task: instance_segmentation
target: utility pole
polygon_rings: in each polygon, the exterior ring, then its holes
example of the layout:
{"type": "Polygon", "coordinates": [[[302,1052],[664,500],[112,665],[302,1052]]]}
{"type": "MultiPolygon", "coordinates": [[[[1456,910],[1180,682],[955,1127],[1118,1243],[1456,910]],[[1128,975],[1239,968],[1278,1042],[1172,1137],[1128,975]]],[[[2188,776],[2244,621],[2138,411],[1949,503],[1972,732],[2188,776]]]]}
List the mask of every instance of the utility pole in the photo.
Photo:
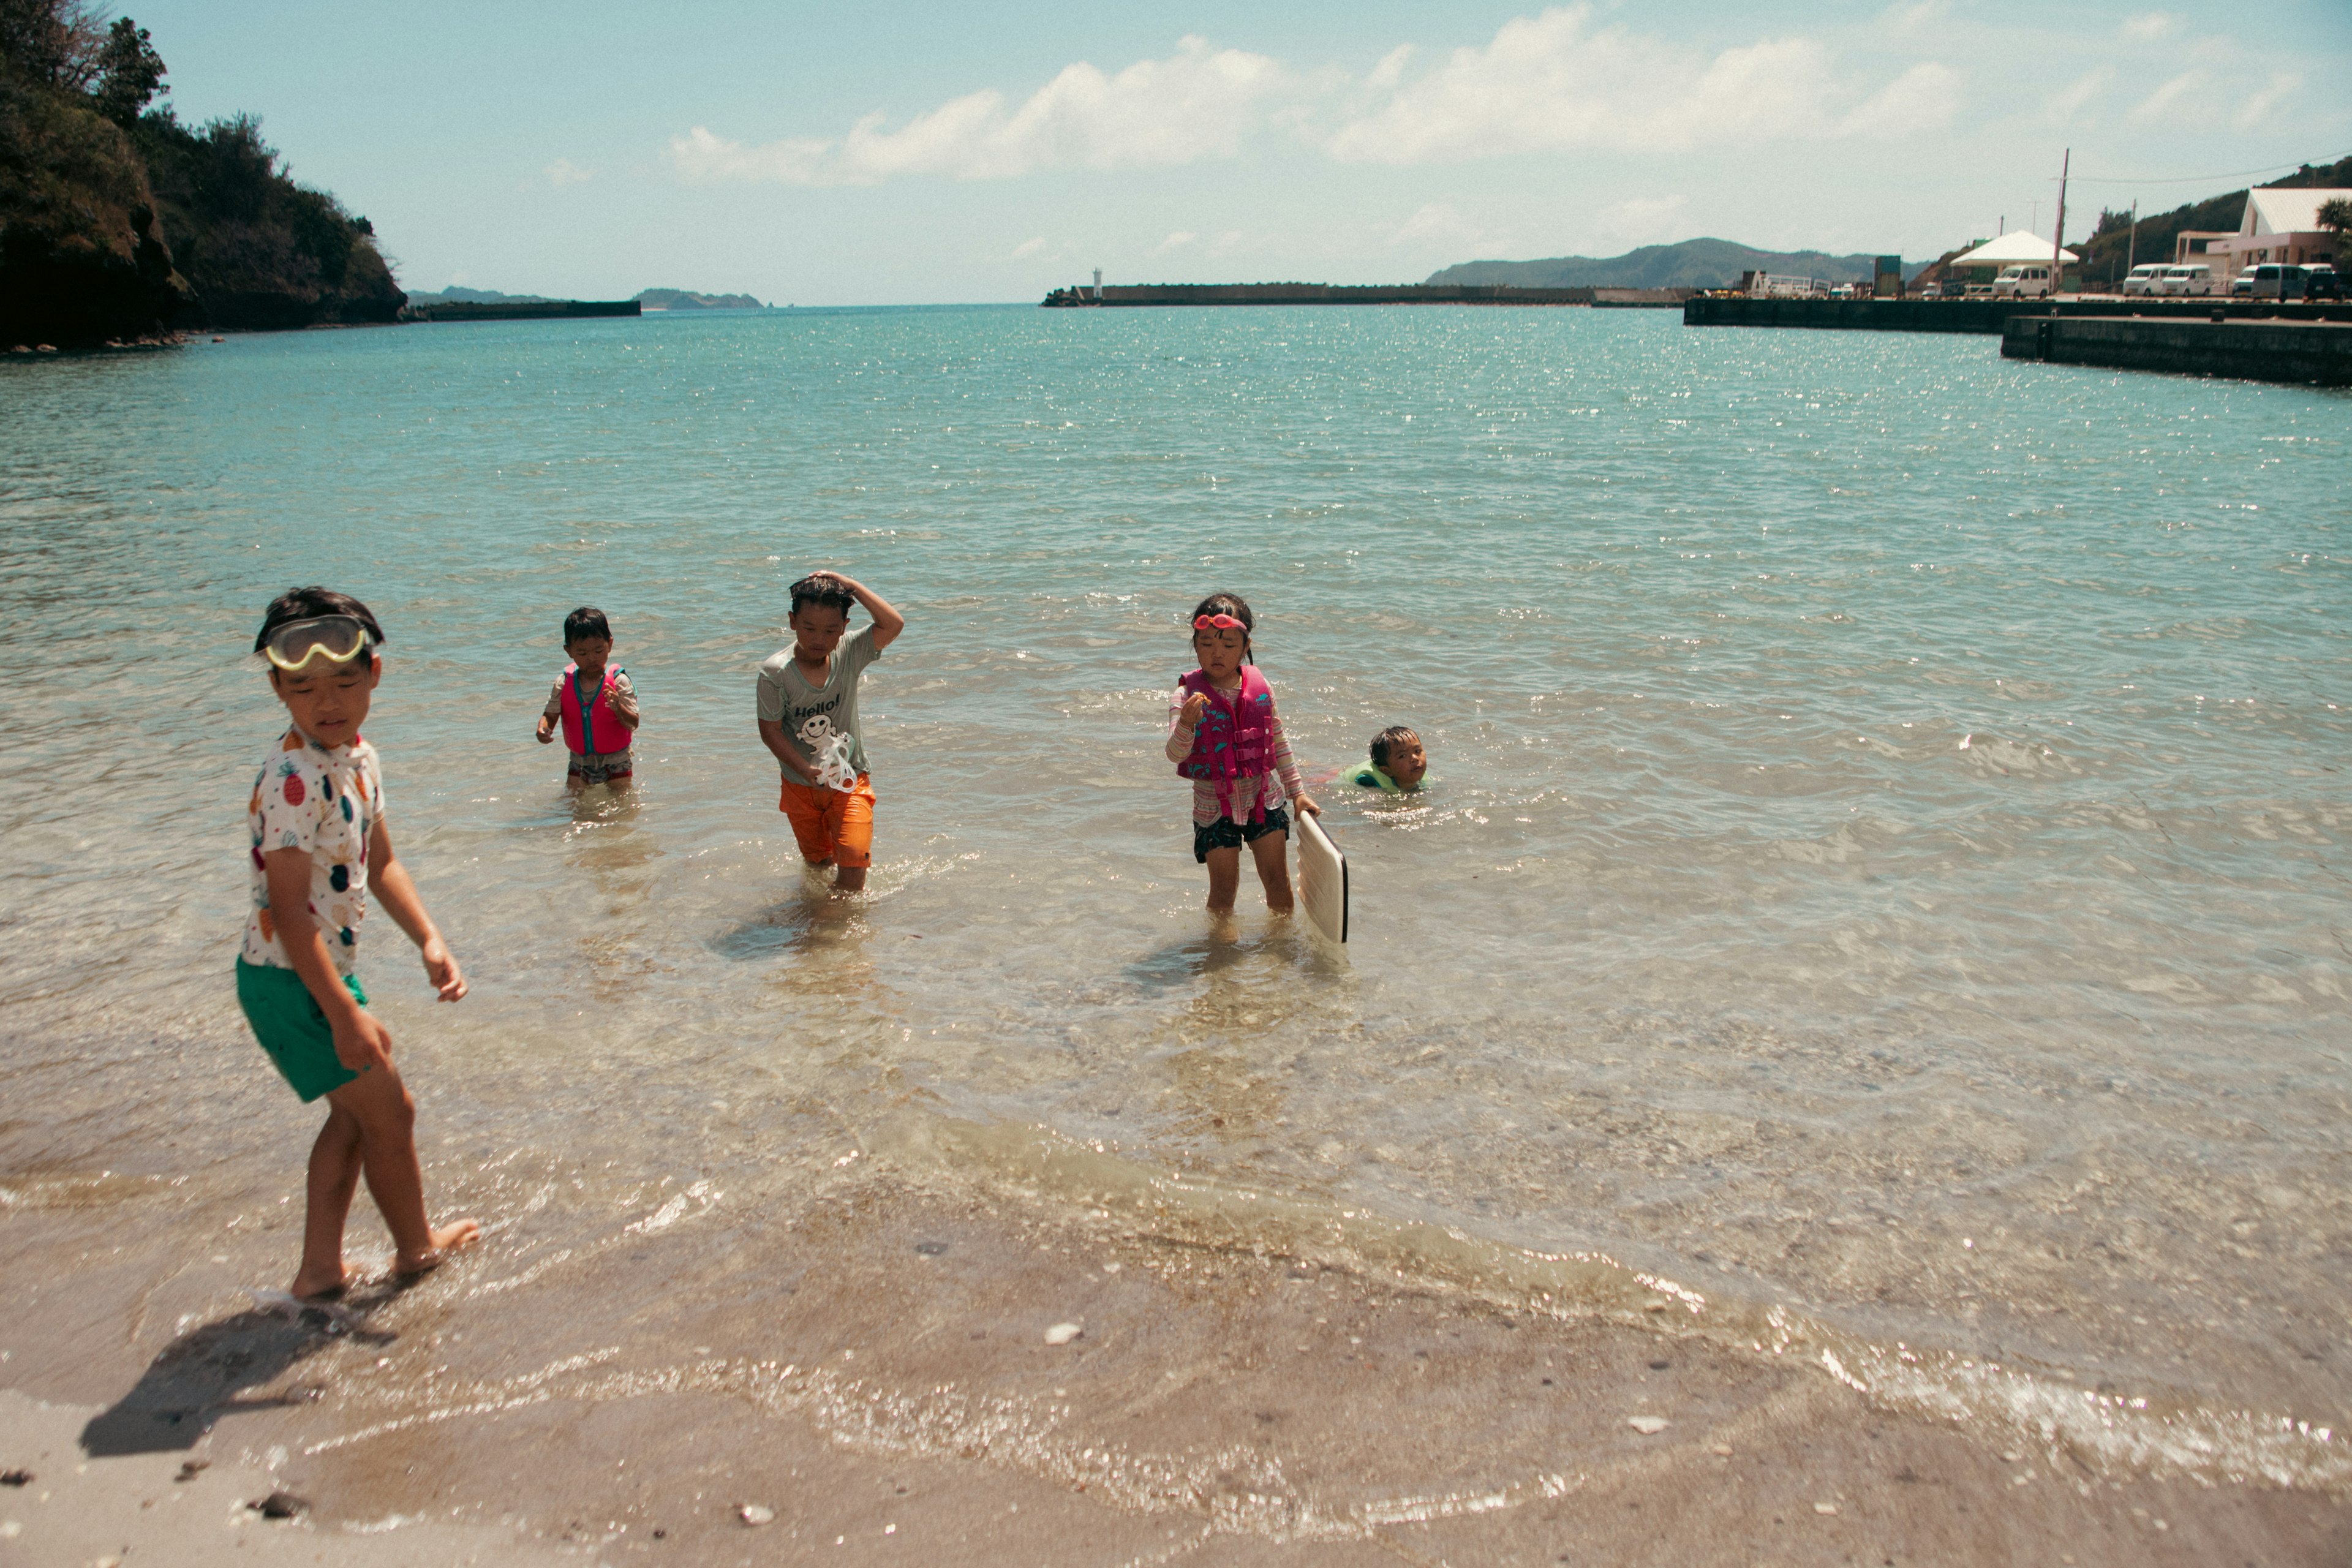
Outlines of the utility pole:
{"type": "Polygon", "coordinates": [[[2071,148],[2067,148],[2062,163],[2062,172],[2055,222],[2053,226],[2053,254],[2052,265],[2052,285],[2050,297],[2054,300],[2063,283],[2063,233],[2065,205],[2065,192],[2071,160],[2071,148]]]}
{"type": "Polygon", "coordinates": [[[2137,199],[2132,203],[2130,237],[2127,248],[2127,272],[2136,263],[2137,214],[2137,199]]]}

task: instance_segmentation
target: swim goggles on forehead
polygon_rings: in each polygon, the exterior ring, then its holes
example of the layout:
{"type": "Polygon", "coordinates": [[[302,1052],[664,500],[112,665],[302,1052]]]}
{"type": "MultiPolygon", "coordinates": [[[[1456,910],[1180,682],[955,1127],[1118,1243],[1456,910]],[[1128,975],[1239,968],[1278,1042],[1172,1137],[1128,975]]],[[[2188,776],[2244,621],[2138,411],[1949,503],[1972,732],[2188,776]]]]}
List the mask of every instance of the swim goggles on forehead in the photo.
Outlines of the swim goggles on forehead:
{"type": "Polygon", "coordinates": [[[353,616],[336,614],[285,623],[269,633],[263,650],[271,663],[282,671],[299,672],[320,657],[336,664],[347,664],[369,650],[373,641],[364,624],[353,616]]]}
{"type": "Polygon", "coordinates": [[[1246,632],[1247,627],[1242,620],[1222,614],[1197,616],[1192,623],[1196,631],[1215,628],[1240,630],[1246,632]]]}

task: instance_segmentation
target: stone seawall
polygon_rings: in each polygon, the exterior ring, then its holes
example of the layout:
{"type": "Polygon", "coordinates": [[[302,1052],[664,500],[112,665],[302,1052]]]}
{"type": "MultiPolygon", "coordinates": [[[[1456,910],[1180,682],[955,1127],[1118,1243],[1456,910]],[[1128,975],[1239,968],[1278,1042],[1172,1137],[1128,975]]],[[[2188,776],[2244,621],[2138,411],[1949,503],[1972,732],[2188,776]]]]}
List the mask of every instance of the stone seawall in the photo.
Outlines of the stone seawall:
{"type": "Polygon", "coordinates": [[[1308,283],[1221,284],[1107,285],[1099,289],[1057,289],[1043,302],[1048,308],[1137,307],[1331,304],[1377,304],[1591,305],[1596,292],[1591,288],[1541,289],[1498,285],[1437,285],[1417,284],[1349,286],[1308,283]]]}
{"type": "Polygon", "coordinates": [[[2269,319],[2213,321],[2171,320],[2137,317],[2072,318],[2015,317],[2004,326],[2001,348],[2003,357],[2062,363],[2327,385],[2352,385],[2352,322],[2269,319]]]}
{"type": "Polygon", "coordinates": [[[2209,321],[2217,309],[2231,320],[2258,318],[2294,321],[2352,321],[2352,303],[2311,304],[2203,299],[2127,300],[2110,299],[2046,300],[1757,299],[1719,296],[1694,296],[1684,303],[1684,320],[1686,326],[1744,326],[1931,332],[1999,333],[2015,317],[2130,317],[2209,321]]]}
{"type": "Polygon", "coordinates": [[[461,301],[410,306],[404,313],[404,319],[414,321],[436,321],[441,322],[638,316],[643,312],[639,300],[461,301]]]}

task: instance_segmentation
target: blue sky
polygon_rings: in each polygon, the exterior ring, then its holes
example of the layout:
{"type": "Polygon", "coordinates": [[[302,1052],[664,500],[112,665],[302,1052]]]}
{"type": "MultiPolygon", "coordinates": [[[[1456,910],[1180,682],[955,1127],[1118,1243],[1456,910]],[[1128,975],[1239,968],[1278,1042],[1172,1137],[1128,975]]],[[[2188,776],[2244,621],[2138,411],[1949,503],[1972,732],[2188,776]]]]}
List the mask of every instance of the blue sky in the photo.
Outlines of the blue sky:
{"type": "Polygon", "coordinates": [[[2155,6],[1978,4],[1633,5],[1185,4],[1156,7],[704,3],[663,10],[602,3],[362,6],[270,0],[143,0],[130,12],[153,33],[184,119],[254,111],[295,173],[373,218],[403,282],[614,298],[664,285],[816,304],[1032,300],[1100,266],[1108,280],[1406,280],[1460,259],[1600,254],[1706,234],[1755,244],[1929,256],[2007,224],[2049,233],[2061,150],[2074,149],[2067,234],[2078,238],[2103,204],[2159,209],[2248,182],[2239,173],[2352,153],[2352,6],[2336,0],[2155,6]]]}

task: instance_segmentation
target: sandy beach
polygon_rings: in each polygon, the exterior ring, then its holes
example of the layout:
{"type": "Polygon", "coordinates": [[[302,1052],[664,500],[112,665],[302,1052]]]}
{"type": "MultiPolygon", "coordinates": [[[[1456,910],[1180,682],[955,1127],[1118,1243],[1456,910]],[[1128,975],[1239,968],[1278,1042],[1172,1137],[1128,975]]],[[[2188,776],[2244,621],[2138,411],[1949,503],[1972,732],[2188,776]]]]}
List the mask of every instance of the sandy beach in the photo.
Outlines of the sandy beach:
{"type": "Polygon", "coordinates": [[[2352,1525],[2334,1499],[2260,1485],[2107,1472],[2064,1443],[2035,1443],[1989,1420],[1934,1421],[1884,1408],[1832,1378],[1798,1344],[1764,1355],[1724,1346],[1675,1310],[1547,1310],[1496,1290],[1334,1262],[1341,1249],[1218,1243],[1213,1226],[1166,1216],[1042,1206],[1015,1182],[945,1181],[921,1159],[879,1152],[853,1162],[794,1212],[733,1216],[738,1244],[716,1260],[656,1230],[604,1260],[639,1285],[587,1298],[508,1289],[467,1258],[402,1292],[377,1280],[333,1313],[260,1310],[231,1280],[275,1253],[281,1230],[245,1237],[226,1263],[186,1257],[189,1225],[145,1225],[152,1184],[50,1179],[48,1202],[18,1194],[6,1212],[5,1468],[31,1477],[0,1494],[0,1560],[30,1563],[490,1562],[1237,1563],[2320,1563],[2343,1561],[2352,1525]],[[276,1493],[301,1500],[294,1518],[268,1520],[254,1506],[276,1493]]]}

